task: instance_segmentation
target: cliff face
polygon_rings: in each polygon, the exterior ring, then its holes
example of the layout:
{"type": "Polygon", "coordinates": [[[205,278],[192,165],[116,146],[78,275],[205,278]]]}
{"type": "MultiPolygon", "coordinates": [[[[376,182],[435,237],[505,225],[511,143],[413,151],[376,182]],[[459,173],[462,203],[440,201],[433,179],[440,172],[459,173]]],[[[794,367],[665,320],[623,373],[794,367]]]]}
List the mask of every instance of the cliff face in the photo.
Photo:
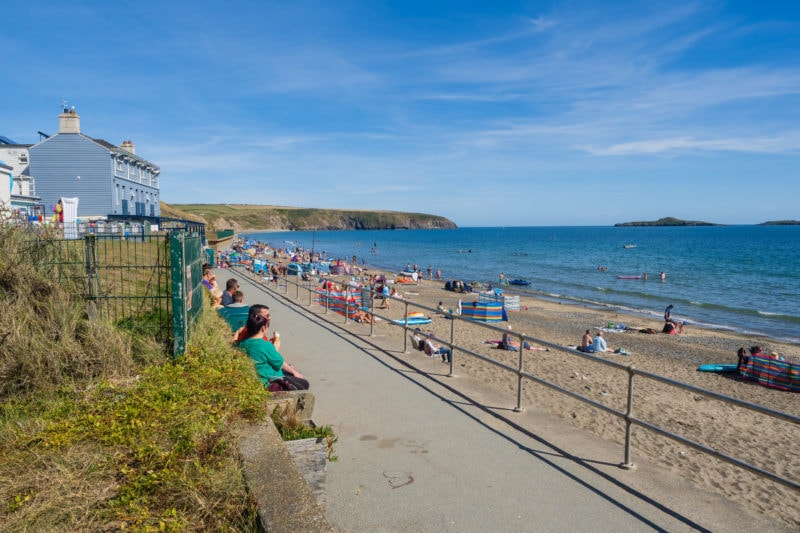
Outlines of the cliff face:
{"type": "Polygon", "coordinates": [[[382,229],[445,229],[458,227],[453,222],[443,217],[428,214],[387,211],[365,211],[298,208],[275,206],[197,204],[162,204],[162,212],[177,218],[200,219],[205,222],[210,230],[233,229],[236,233],[260,230],[313,230],[382,229]],[[181,213],[188,216],[182,217],[181,213]]]}

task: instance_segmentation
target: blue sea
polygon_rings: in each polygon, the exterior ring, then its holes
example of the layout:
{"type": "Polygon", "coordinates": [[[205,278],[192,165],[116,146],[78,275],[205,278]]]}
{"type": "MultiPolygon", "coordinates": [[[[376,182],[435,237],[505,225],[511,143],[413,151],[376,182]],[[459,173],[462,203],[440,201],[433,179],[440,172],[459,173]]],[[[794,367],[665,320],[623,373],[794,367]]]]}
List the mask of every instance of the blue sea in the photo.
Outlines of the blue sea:
{"type": "Polygon", "coordinates": [[[508,278],[530,280],[531,286],[506,288],[506,292],[527,293],[549,299],[609,308],[639,316],[661,317],[667,304],[674,304],[673,316],[692,324],[756,334],[800,344],[800,226],[745,226],[673,227],[544,227],[464,228],[449,230],[388,230],[249,233],[246,237],[280,247],[295,245],[325,253],[330,258],[353,258],[372,267],[396,273],[415,263],[424,271],[441,269],[443,279],[488,282],[496,286],[501,272],[508,278]],[[646,271],[648,279],[620,279],[616,276],[642,276],[646,271]],[[665,272],[665,281],[658,279],[661,272],[665,272]]]}

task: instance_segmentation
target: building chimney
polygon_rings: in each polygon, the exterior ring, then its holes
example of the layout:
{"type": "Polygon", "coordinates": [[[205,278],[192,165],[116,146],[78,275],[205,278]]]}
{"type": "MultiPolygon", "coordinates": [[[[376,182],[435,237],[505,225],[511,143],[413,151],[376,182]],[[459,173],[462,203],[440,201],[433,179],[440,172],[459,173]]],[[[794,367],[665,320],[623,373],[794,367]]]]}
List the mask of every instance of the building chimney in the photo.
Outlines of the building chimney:
{"type": "Polygon", "coordinates": [[[120,148],[134,155],[135,155],[135,147],[131,140],[124,140],[121,145],[120,148]]]}
{"type": "Polygon", "coordinates": [[[62,113],[59,116],[59,133],[72,133],[76,134],[80,133],[80,116],[75,111],[74,106],[69,109],[64,108],[62,113]]]}

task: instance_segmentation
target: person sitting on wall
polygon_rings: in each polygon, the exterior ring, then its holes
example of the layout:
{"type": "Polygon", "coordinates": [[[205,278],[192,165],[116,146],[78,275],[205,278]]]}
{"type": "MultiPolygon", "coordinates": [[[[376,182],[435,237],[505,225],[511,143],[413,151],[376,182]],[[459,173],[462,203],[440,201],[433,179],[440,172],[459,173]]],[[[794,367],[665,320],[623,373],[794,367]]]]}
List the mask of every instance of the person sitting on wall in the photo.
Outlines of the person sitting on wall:
{"type": "MultiPolygon", "coordinates": [[[[259,315],[265,318],[269,321],[271,320],[270,310],[268,306],[261,304],[255,304],[250,307],[248,314],[248,320],[254,316],[259,315]]],[[[281,341],[277,331],[270,337],[267,331],[264,337],[264,339],[274,344],[277,350],[280,350],[281,346],[281,341]]],[[[246,325],[237,330],[233,335],[233,342],[237,343],[247,338],[246,325]]]]}
{"type": "Polygon", "coordinates": [[[207,265],[203,265],[202,274],[202,283],[206,289],[210,291],[215,285],[212,281],[212,277],[214,282],[216,279],[212,271],[211,266],[206,264],[207,265]]]}
{"type": "Polygon", "coordinates": [[[233,303],[233,293],[240,288],[238,282],[235,278],[229,278],[226,283],[226,288],[223,293],[222,300],[222,305],[227,306],[233,303]]]}
{"type": "Polygon", "coordinates": [[[217,310],[215,309],[220,309],[224,306],[221,303],[222,299],[222,295],[223,291],[217,287],[213,287],[209,292],[210,299],[211,303],[211,308],[217,310]]]}
{"type": "Polygon", "coordinates": [[[249,317],[245,329],[247,337],[237,345],[253,360],[258,377],[264,385],[268,387],[274,382],[288,381],[294,390],[308,390],[310,385],[301,373],[290,364],[286,362],[274,345],[265,339],[269,325],[269,318],[259,315],[249,317]]]}
{"type": "Polygon", "coordinates": [[[233,294],[232,299],[233,297],[233,302],[225,307],[233,308],[240,307],[244,307],[248,306],[244,302],[244,294],[241,290],[236,290],[233,294]]]}

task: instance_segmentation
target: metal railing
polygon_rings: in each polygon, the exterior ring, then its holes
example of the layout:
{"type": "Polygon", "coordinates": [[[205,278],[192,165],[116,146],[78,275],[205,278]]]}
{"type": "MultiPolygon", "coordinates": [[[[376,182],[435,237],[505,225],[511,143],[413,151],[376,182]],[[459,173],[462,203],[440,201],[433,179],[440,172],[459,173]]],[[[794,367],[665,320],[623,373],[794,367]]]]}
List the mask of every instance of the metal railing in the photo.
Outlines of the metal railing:
{"type": "MultiPolygon", "coordinates": [[[[631,458],[632,436],[632,426],[638,426],[726,462],[793,489],[800,490],[800,482],[754,465],[642,419],[634,416],[634,381],[637,376],[710,398],[799,426],[800,417],[710,391],[656,374],[638,369],[630,365],[624,365],[520,333],[512,334],[519,344],[517,366],[512,366],[459,345],[455,341],[455,323],[462,321],[473,327],[480,327],[503,334],[508,330],[489,324],[466,319],[458,315],[445,313],[451,319],[450,338],[445,344],[451,349],[449,377],[453,377],[456,352],[475,358],[515,374],[517,378],[516,403],[514,411],[523,411],[522,394],[525,379],[542,385],[609,414],[622,420],[625,425],[623,460],[619,467],[634,468],[631,458]],[[523,345],[527,340],[552,350],[556,350],[625,372],[627,376],[627,397],[625,411],[619,410],[539,377],[524,369],[523,345]]],[[[313,295],[321,292],[314,289],[310,281],[294,281],[282,277],[279,284],[271,286],[253,273],[242,270],[247,277],[274,292],[282,288],[284,296],[291,302],[289,285],[294,285],[294,304],[299,305],[301,289],[309,292],[308,306],[313,306],[313,295]]],[[[376,293],[370,289],[370,303],[368,313],[372,318],[370,322],[370,337],[374,336],[375,316],[404,329],[402,352],[408,352],[408,331],[413,330],[415,326],[396,322],[387,317],[375,313],[374,301],[376,293]]],[[[385,297],[405,306],[403,316],[408,316],[409,306],[437,314],[435,309],[403,299],[385,297]]],[[[344,324],[349,321],[349,298],[345,297],[344,324]]],[[[418,331],[413,333],[429,338],[434,336],[418,331]]],[[[326,296],[326,315],[330,310],[326,296]]]]}

